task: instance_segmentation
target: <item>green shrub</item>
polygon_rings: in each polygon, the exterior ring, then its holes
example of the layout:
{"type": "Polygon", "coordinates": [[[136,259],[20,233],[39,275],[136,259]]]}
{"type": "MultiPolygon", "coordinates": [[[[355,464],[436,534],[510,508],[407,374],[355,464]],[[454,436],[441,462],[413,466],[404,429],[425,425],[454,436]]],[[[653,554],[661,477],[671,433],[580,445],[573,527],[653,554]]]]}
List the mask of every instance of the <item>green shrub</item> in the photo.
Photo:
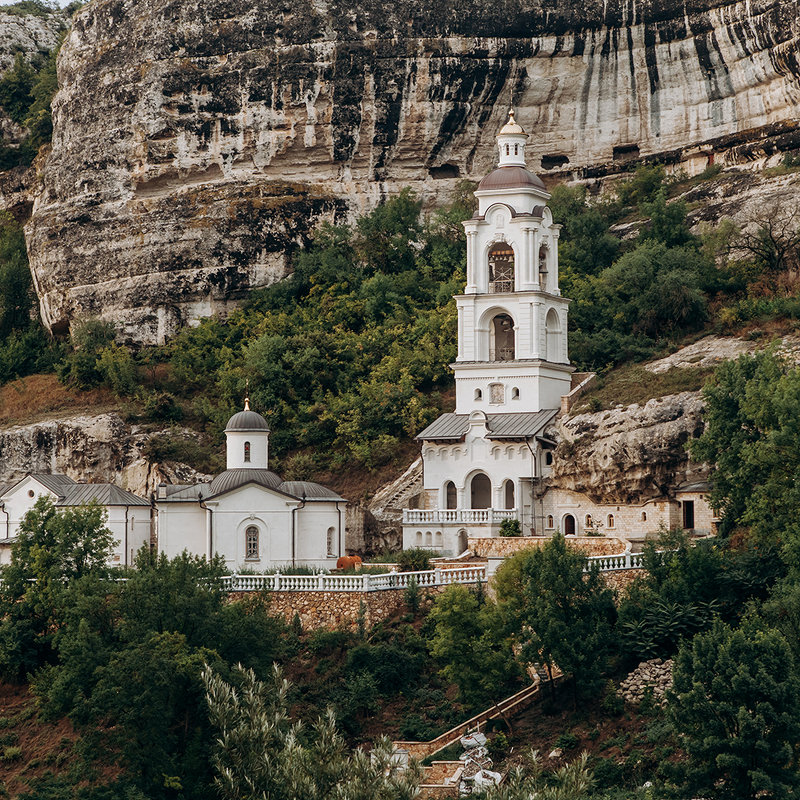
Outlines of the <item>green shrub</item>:
{"type": "Polygon", "coordinates": [[[575,735],[569,732],[563,732],[558,737],[556,741],[555,746],[564,750],[571,750],[578,746],[580,739],[575,735]]]}
{"type": "Polygon", "coordinates": [[[6,746],[3,750],[2,754],[0,754],[0,761],[7,762],[12,762],[20,759],[22,755],[22,749],[18,746],[6,746]]]}
{"type": "Polygon", "coordinates": [[[500,525],[499,535],[503,537],[518,537],[522,536],[522,530],[520,522],[518,519],[503,519],[500,525]]]}
{"type": "Polygon", "coordinates": [[[415,571],[422,571],[430,569],[430,558],[434,557],[438,555],[435,551],[419,548],[410,548],[399,553],[397,557],[397,562],[402,572],[415,571]]]}
{"type": "Polygon", "coordinates": [[[490,738],[487,743],[487,748],[489,755],[495,763],[503,760],[508,753],[510,745],[508,738],[504,732],[500,731],[490,738]]]}
{"type": "Polygon", "coordinates": [[[601,705],[603,712],[609,716],[614,717],[620,716],[624,710],[624,698],[618,694],[616,687],[613,681],[609,680],[606,685],[605,693],[601,705]]]}
{"type": "Polygon", "coordinates": [[[158,392],[152,392],[146,395],[143,408],[146,418],[152,421],[180,421],[183,417],[183,410],[173,395],[167,392],[160,391],[158,392]]]}
{"type": "Polygon", "coordinates": [[[615,758],[599,758],[595,760],[593,767],[593,774],[596,786],[600,789],[613,788],[622,783],[625,777],[625,771],[623,765],[617,764],[615,758]]]}

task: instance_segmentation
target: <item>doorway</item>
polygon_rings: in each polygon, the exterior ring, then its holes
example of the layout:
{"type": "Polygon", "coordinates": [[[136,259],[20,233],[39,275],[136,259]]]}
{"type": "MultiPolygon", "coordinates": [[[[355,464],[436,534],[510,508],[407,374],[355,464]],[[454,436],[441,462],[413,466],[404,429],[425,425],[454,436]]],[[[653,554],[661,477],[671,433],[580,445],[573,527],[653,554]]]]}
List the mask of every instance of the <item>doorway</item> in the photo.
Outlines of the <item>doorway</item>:
{"type": "Polygon", "coordinates": [[[563,520],[564,536],[570,536],[575,535],[576,531],[576,524],[575,517],[571,514],[566,514],[563,520]]]}

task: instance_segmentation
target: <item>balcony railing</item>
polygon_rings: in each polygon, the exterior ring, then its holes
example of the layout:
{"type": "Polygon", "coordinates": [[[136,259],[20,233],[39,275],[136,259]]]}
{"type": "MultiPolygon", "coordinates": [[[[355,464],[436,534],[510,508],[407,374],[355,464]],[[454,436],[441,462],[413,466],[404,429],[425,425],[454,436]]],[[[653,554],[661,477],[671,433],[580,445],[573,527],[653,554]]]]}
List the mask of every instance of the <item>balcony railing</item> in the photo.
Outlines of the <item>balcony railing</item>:
{"type": "Polygon", "coordinates": [[[455,524],[470,523],[480,523],[484,524],[499,523],[506,519],[517,519],[517,509],[435,509],[429,510],[403,509],[403,524],[431,524],[451,523],[455,524]]]}
{"type": "Polygon", "coordinates": [[[515,359],[515,349],[512,345],[511,347],[497,347],[490,350],[490,361],[511,361],[515,359]]]}
{"type": "Polygon", "coordinates": [[[489,293],[506,293],[514,291],[514,279],[508,280],[497,280],[489,282],[489,293]]]}

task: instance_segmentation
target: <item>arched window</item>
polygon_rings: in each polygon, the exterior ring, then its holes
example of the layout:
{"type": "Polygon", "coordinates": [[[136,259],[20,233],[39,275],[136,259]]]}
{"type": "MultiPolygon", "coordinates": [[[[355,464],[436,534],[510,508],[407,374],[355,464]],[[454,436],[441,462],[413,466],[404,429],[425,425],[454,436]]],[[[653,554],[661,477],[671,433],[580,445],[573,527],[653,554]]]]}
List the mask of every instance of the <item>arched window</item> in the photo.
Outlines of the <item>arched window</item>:
{"type": "Polygon", "coordinates": [[[457,492],[455,484],[451,481],[448,481],[445,485],[445,501],[447,509],[457,509],[457,492]]]}
{"type": "Polygon", "coordinates": [[[547,451],[545,455],[545,461],[546,465],[551,466],[553,463],[553,455],[552,451],[547,451]]]}
{"type": "Polygon", "coordinates": [[[259,560],[259,529],[255,526],[247,526],[245,533],[245,560],[259,560]]]}
{"type": "Polygon", "coordinates": [[[514,149],[514,154],[517,155],[518,155],[518,149],[519,145],[517,144],[515,144],[514,149]]]}
{"type": "Polygon", "coordinates": [[[642,511],[641,514],[641,521],[643,522],[647,521],[647,513],[644,511],[642,511]]]}
{"type": "Polygon", "coordinates": [[[442,547],[442,534],[439,530],[435,534],[435,546],[437,549],[442,547]]]}
{"type": "Polygon", "coordinates": [[[472,479],[470,485],[470,509],[486,509],[491,508],[491,482],[487,475],[483,473],[477,473],[472,479]]]}
{"type": "Polygon", "coordinates": [[[336,556],[335,537],[336,532],[334,527],[329,527],[327,531],[327,556],[336,556]]]}
{"type": "Polygon", "coordinates": [[[490,327],[490,361],[509,361],[515,359],[515,335],[513,318],[506,314],[499,314],[491,320],[490,327]]]}
{"type": "Polygon", "coordinates": [[[546,524],[548,529],[552,529],[554,526],[554,518],[552,515],[548,515],[546,524]]]}
{"type": "Polygon", "coordinates": [[[505,508],[508,510],[515,508],[515,483],[511,480],[506,480],[504,486],[504,498],[505,508]]]}
{"type": "Polygon", "coordinates": [[[549,251],[547,245],[542,245],[539,250],[539,265],[538,263],[539,281],[540,285],[543,290],[547,291],[548,275],[548,269],[547,265],[548,261],[548,255],[549,251]]]}
{"type": "Polygon", "coordinates": [[[561,350],[561,323],[558,314],[555,309],[551,308],[548,312],[545,320],[546,340],[546,348],[545,359],[552,362],[560,362],[564,359],[561,350]]]}
{"type": "Polygon", "coordinates": [[[244,462],[251,462],[251,445],[249,441],[245,441],[244,444],[244,462]]]}
{"type": "Polygon", "coordinates": [[[585,528],[591,528],[592,526],[592,519],[591,515],[586,515],[585,518],[585,528]]]}
{"type": "Polygon", "coordinates": [[[474,396],[474,400],[477,401],[481,401],[482,399],[482,390],[480,389],[475,389],[474,396]]]}
{"type": "Polygon", "coordinates": [[[509,143],[505,145],[506,155],[509,155],[510,149],[509,143]]]}
{"type": "Polygon", "coordinates": [[[489,293],[514,292],[514,271],[515,265],[514,252],[511,246],[503,241],[492,246],[488,254],[489,276],[489,293]]]}
{"type": "Polygon", "coordinates": [[[425,544],[427,547],[431,547],[433,542],[432,538],[432,534],[429,530],[425,534],[425,544]]]}
{"type": "Polygon", "coordinates": [[[518,400],[519,398],[519,389],[516,387],[512,387],[511,398],[513,400],[518,400]]]}
{"type": "Polygon", "coordinates": [[[607,518],[607,527],[610,528],[614,528],[615,526],[615,519],[613,514],[609,514],[607,518]]]}
{"type": "Polygon", "coordinates": [[[416,532],[416,546],[421,547],[423,543],[423,536],[421,531],[416,532]]]}

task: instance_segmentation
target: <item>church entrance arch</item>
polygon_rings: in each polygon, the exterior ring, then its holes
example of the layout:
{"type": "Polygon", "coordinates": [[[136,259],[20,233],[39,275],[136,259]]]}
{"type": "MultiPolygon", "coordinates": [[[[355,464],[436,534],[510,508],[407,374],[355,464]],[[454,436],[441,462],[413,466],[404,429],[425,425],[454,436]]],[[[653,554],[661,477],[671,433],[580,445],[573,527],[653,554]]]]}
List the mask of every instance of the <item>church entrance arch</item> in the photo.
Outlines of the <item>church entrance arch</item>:
{"type": "Polygon", "coordinates": [[[491,508],[491,482],[487,475],[483,473],[476,473],[473,477],[470,483],[470,509],[486,509],[491,508]]]}
{"type": "Polygon", "coordinates": [[[457,555],[464,553],[468,547],[468,536],[467,531],[462,529],[458,533],[457,551],[457,555]]]}
{"type": "Polygon", "coordinates": [[[576,534],[576,522],[575,517],[571,514],[567,514],[563,517],[562,524],[563,528],[563,532],[565,536],[571,536],[576,534]]]}
{"type": "Polygon", "coordinates": [[[507,314],[502,313],[497,315],[491,320],[489,333],[490,337],[490,361],[507,361],[515,359],[515,341],[514,320],[507,314]]]}

